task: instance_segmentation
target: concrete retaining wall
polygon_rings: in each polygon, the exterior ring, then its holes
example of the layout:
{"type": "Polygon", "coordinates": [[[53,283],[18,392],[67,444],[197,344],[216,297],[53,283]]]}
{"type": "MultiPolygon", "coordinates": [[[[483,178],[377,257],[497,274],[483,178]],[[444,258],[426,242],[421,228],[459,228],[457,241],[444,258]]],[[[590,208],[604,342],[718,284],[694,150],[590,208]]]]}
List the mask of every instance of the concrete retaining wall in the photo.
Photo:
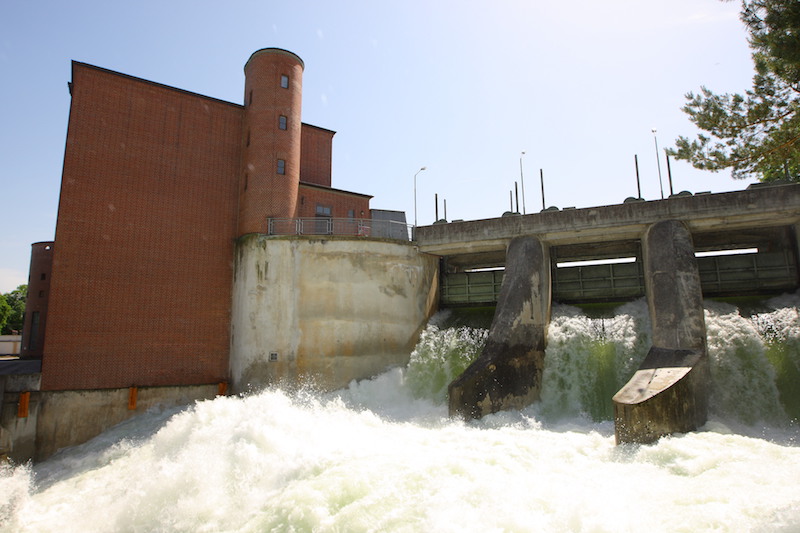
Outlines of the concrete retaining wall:
{"type": "Polygon", "coordinates": [[[0,411],[0,458],[6,457],[16,463],[45,460],[60,449],[84,443],[110,428],[132,417],[146,412],[151,409],[162,409],[191,404],[199,400],[212,399],[220,392],[219,384],[188,386],[137,388],[132,406],[131,390],[127,388],[72,391],[39,391],[40,374],[22,374],[11,376],[5,376],[2,407],[0,411]]]}
{"type": "Polygon", "coordinates": [[[405,364],[427,319],[436,309],[438,293],[438,259],[418,252],[414,244],[343,237],[274,237],[252,234],[240,239],[237,246],[232,316],[231,365],[232,392],[239,392],[279,383],[291,386],[306,383],[328,390],[344,387],[352,380],[371,377],[391,366],[405,364]]]}

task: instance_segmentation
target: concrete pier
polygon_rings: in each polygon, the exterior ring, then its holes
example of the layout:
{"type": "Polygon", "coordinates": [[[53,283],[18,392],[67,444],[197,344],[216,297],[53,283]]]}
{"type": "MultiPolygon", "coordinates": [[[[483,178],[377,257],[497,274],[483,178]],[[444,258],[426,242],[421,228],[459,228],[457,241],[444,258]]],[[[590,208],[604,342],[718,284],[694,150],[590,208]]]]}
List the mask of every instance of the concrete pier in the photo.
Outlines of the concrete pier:
{"type": "Polygon", "coordinates": [[[509,243],[506,259],[506,270],[496,310],[486,344],[480,356],[449,387],[449,414],[466,418],[478,418],[497,411],[522,408],[539,399],[547,328],[550,318],[551,295],[549,254],[545,245],[536,237],[517,237],[509,243]]]}
{"type": "Polygon", "coordinates": [[[615,430],[617,443],[650,443],[667,434],[695,430],[706,421],[709,383],[704,314],[700,281],[691,234],[684,223],[674,220],[667,220],[653,224],[648,228],[642,240],[646,292],[652,325],[652,347],[641,366],[627,384],[614,396],[615,430]]]}

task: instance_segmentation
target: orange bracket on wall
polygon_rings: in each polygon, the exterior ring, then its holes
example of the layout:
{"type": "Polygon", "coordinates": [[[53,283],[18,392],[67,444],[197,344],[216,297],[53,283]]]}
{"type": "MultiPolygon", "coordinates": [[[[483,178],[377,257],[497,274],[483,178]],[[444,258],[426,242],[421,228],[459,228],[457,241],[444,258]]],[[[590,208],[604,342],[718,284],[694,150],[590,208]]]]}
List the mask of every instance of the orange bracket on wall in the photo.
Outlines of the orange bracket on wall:
{"type": "Polygon", "coordinates": [[[29,408],[30,392],[26,391],[19,394],[18,410],[17,414],[18,418],[27,418],[29,414],[29,408]]]}

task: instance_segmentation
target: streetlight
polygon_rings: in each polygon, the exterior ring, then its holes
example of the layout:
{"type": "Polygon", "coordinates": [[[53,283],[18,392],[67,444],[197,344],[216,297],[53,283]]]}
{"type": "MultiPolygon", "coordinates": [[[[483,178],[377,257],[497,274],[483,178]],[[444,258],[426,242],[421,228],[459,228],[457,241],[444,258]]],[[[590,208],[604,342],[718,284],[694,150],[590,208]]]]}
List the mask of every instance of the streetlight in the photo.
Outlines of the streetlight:
{"type": "Polygon", "coordinates": [[[656,136],[657,130],[653,127],[652,132],[654,136],[655,147],[655,151],[657,160],[658,172],[660,188],[661,195],[661,199],[664,199],[661,168],[660,165],[660,160],[658,146],[657,138],[656,136]]]}
{"type": "Polygon", "coordinates": [[[414,216],[415,214],[414,223],[414,227],[418,226],[417,225],[417,204],[416,183],[416,179],[418,174],[422,171],[426,170],[426,166],[423,166],[415,173],[414,178],[414,216]]]}
{"type": "Polygon", "coordinates": [[[523,174],[523,169],[522,158],[525,154],[527,152],[523,151],[521,152],[520,161],[520,177],[522,192],[522,194],[523,214],[526,214],[525,203],[525,194],[523,174]]]}

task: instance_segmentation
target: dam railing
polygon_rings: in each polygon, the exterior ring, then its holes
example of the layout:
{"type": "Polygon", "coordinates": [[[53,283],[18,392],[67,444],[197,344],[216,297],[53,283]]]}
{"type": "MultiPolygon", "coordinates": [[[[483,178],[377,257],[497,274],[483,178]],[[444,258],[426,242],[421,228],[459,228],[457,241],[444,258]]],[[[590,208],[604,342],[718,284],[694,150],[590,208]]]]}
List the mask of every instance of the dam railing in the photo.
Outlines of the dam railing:
{"type": "Polygon", "coordinates": [[[405,223],[391,220],[354,218],[309,217],[299,218],[268,218],[268,235],[331,235],[354,236],[369,238],[387,238],[401,240],[410,240],[412,226],[405,223]]]}

